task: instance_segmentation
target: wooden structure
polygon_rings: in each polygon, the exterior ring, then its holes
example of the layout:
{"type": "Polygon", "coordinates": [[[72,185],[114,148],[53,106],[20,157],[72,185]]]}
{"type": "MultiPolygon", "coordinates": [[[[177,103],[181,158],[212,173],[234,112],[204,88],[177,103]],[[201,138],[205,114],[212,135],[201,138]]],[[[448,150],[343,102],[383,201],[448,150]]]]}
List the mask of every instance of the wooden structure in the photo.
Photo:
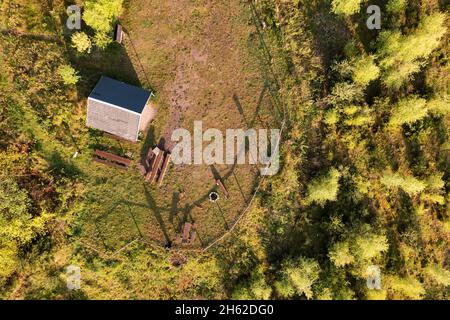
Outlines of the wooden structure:
{"type": "Polygon", "coordinates": [[[99,150],[95,150],[94,157],[94,161],[112,167],[124,170],[127,170],[128,168],[131,164],[131,160],[103,151],[99,150]]]}
{"type": "Polygon", "coordinates": [[[185,246],[186,245],[192,245],[196,238],[196,232],[195,223],[191,223],[187,222],[183,224],[182,228],[181,233],[178,234],[175,242],[176,244],[185,246]]]}
{"type": "Polygon", "coordinates": [[[123,33],[124,35],[123,28],[120,24],[117,24],[115,31],[115,41],[119,43],[120,44],[122,44],[123,38],[123,33]]]}
{"type": "Polygon", "coordinates": [[[221,190],[224,195],[224,196],[227,200],[229,198],[229,194],[227,190],[224,185],[220,179],[216,179],[216,185],[219,186],[221,190]]]}
{"type": "Polygon", "coordinates": [[[159,187],[163,184],[164,178],[166,174],[170,164],[171,158],[171,154],[157,147],[152,150],[150,150],[147,156],[143,161],[143,163],[138,166],[142,174],[147,182],[154,183],[158,183],[159,187]]]}
{"type": "Polygon", "coordinates": [[[144,131],[148,123],[147,119],[151,118],[153,111],[148,105],[151,96],[151,92],[135,86],[121,82],[103,75],[87,99],[87,117],[86,122],[87,126],[133,142],[138,141],[140,131],[144,131]]]}

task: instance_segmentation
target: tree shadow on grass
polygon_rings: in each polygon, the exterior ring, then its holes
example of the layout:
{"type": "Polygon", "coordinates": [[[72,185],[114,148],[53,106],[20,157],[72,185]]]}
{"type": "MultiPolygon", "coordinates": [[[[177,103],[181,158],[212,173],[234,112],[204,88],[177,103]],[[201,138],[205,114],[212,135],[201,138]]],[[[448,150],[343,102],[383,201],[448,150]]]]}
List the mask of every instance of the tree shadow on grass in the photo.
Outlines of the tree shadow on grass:
{"type": "Polygon", "coordinates": [[[143,185],[144,189],[144,193],[149,207],[154,216],[159,224],[164,236],[167,243],[171,242],[171,240],[164,222],[159,209],[157,206],[155,201],[149,191],[145,183],[143,185]]]}
{"type": "Polygon", "coordinates": [[[91,54],[79,54],[75,52],[70,52],[70,57],[81,77],[81,81],[77,84],[78,99],[82,100],[87,98],[102,75],[136,86],[141,87],[141,82],[126,49],[118,43],[113,42],[104,50],[94,48],[91,54]]]}
{"type": "Polygon", "coordinates": [[[140,153],[141,160],[145,160],[150,149],[154,146],[156,142],[155,137],[155,131],[153,126],[152,126],[148,129],[143,146],[141,150],[141,155],[140,153]]]}
{"type": "Polygon", "coordinates": [[[74,178],[81,175],[82,173],[78,168],[78,167],[68,161],[61,156],[58,152],[55,151],[46,159],[49,165],[50,172],[54,175],[61,177],[65,177],[74,178]]]}

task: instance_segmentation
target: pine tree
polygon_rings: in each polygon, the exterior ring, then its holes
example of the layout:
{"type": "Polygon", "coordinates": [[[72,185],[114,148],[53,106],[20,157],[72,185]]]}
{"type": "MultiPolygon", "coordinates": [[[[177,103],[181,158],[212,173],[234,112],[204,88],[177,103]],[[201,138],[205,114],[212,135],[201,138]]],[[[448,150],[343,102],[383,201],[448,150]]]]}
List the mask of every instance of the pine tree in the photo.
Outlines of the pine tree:
{"type": "Polygon", "coordinates": [[[85,0],[85,6],[83,15],[83,19],[86,23],[86,24],[92,28],[97,32],[106,33],[110,32],[113,20],[117,18],[121,14],[123,0],[85,0]]]}
{"type": "Polygon", "coordinates": [[[394,108],[392,114],[389,124],[392,128],[398,127],[404,124],[411,124],[423,118],[427,115],[428,111],[426,100],[415,96],[410,96],[410,97],[400,100],[394,108]]]}
{"type": "Polygon", "coordinates": [[[418,300],[422,298],[425,293],[425,290],[420,282],[416,278],[409,276],[403,278],[396,276],[390,276],[386,278],[385,284],[393,293],[393,299],[409,299],[418,300]]]}
{"type": "Polygon", "coordinates": [[[336,169],[332,168],[327,174],[321,177],[315,179],[311,181],[308,185],[307,192],[307,196],[305,200],[305,204],[310,204],[314,202],[320,205],[324,205],[328,201],[336,201],[339,189],[339,180],[342,174],[336,169]]]}
{"type": "Polygon", "coordinates": [[[333,0],[332,5],[332,11],[337,14],[347,15],[351,15],[356,13],[360,10],[360,6],[363,1],[364,0],[333,0]]]}
{"type": "Polygon", "coordinates": [[[320,268],[319,264],[314,260],[301,257],[297,260],[288,260],[283,263],[282,272],[282,280],[277,284],[278,291],[282,296],[288,297],[295,293],[298,295],[304,295],[310,300],[313,296],[312,286],[319,278],[320,268]]]}
{"type": "Polygon", "coordinates": [[[350,264],[354,262],[355,259],[350,249],[350,245],[348,241],[342,241],[344,242],[339,242],[334,244],[329,251],[329,257],[330,259],[336,267],[342,267],[350,264]]]}
{"type": "Polygon", "coordinates": [[[426,274],[434,281],[440,285],[445,286],[450,286],[450,271],[443,268],[436,264],[432,264],[428,266],[425,269],[426,274]]]}
{"type": "Polygon", "coordinates": [[[407,193],[411,196],[413,196],[423,191],[427,187],[426,183],[419,180],[414,177],[410,176],[403,176],[398,173],[385,173],[381,178],[380,182],[389,189],[397,188],[401,188],[407,193]]]}
{"type": "Polygon", "coordinates": [[[398,14],[399,13],[406,9],[407,4],[407,0],[389,0],[388,4],[386,6],[386,10],[390,13],[398,14]]]}
{"type": "Polygon", "coordinates": [[[384,71],[383,80],[387,86],[395,89],[400,87],[413,74],[419,71],[425,60],[439,45],[442,38],[446,32],[445,22],[446,16],[442,13],[436,13],[425,17],[420,23],[416,30],[408,35],[403,35],[398,31],[386,31],[382,32],[379,38],[378,45],[380,58],[380,65],[384,71]]]}
{"type": "Polygon", "coordinates": [[[385,235],[368,234],[370,235],[360,235],[355,238],[354,245],[354,251],[361,260],[368,261],[379,256],[382,253],[387,251],[389,247],[388,241],[385,235]]]}
{"type": "Polygon", "coordinates": [[[375,60],[373,56],[363,56],[355,60],[352,75],[353,81],[358,84],[363,86],[367,86],[371,81],[375,80],[379,77],[380,73],[380,68],[375,64],[375,60]]]}

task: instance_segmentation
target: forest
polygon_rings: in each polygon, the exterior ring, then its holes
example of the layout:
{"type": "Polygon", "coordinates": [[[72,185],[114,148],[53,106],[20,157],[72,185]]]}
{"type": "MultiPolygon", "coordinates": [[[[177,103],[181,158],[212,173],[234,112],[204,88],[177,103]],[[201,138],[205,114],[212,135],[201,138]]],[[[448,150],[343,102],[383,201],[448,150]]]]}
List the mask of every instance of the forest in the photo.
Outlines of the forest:
{"type": "MultiPolygon", "coordinates": [[[[166,0],[163,14],[182,15],[181,22],[166,32],[203,35],[224,10],[230,10],[230,17],[221,24],[230,24],[229,29],[251,30],[238,36],[236,48],[247,51],[253,62],[242,68],[246,76],[255,73],[262,79],[273,108],[285,115],[280,147],[280,173],[263,180],[248,211],[218,245],[206,251],[169,251],[136,241],[115,256],[105,256],[85,244],[83,233],[90,214],[102,209],[95,196],[102,194],[111,199],[127,192],[127,187],[111,189],[122,178],[134,188],[134,177],[126,178],[92,165],[89,153],[101,138],[98,133],[86,127],[86,98],[102,73],[133,82],[145,83],[141,71],[130,72],[129,65],[137,65],[135,59],[113,40],[113,26],[119,20],[132,31],[156,28],[157,21],[139,19],[138,12],[151,11],[142,0],[48,0],[0,0],[0,299],[211,299],[418,300],[423,299],[448,300],[450,284],[450,178],[449,3],[441,0],[166,0]],[[83,22],[80,31],[69,30],[66,23],[70,4],[83,7],[83,22]],[[70,265],[81,266],[81,289],[69,290],[66,285],[66,268],[70,265]],[[366,10],[371,4],[380,9],[380,28],[369,29],[367,21],[374,15],[366,10]],[[382,284],[374,289],[368,282],[377,272],[382,284]]],[[[168,65],[178,60],[168,52],[142,61],[156,92],[156,103],[163,105],[165,85],[178,75],[168,65]]],[[[166,119],[161,117],[154,126],[163,126],[166,119]]],[[[160,5],[160,0],[149,0],[154,6],[160,5]]]]}

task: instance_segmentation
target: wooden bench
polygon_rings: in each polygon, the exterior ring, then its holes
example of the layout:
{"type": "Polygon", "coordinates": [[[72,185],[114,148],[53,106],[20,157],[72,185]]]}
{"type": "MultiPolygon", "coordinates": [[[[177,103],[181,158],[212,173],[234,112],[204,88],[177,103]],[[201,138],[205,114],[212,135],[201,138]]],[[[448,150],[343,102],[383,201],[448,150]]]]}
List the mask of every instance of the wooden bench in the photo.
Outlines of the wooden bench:
{"type": "Polygon", "coordinates": [[[124,158],[114,154],[99,150],[95,150],[95,155],[105,159],[119,163],[124,165],[127,166],[131,165],[132,161],[128,159],[124,158]]]}
{"type": "Polygon", "coordinates": [[[156,156],[151,164],[151,168],[147,175],[147,176],[146,180],[151,183],[153,183],[155,180],[162,164],[163,162],[164,157],[164,153],[162,150],[158,149],[156,156]]]}
{"type": "Polygon", "coordinates": [[[160,187],[163,182],[169,166],[171,158],[171,153],[167,152],[156,147],[155,149],[149,151],[146,158],[144,159],[140,169],[142,172],[142,165],[146,171],[143,175],[145,175],[145,181],[152,183],[157,182],[160,187]]]}
{"type": "Polygon", "coordinates": [[[127,170],[130,165],[131,165],[132,161],[128,159],[121,157],[111,153],[99,150],[95,150],[94,155],[94,161],[112,167],[127,170]]]}

